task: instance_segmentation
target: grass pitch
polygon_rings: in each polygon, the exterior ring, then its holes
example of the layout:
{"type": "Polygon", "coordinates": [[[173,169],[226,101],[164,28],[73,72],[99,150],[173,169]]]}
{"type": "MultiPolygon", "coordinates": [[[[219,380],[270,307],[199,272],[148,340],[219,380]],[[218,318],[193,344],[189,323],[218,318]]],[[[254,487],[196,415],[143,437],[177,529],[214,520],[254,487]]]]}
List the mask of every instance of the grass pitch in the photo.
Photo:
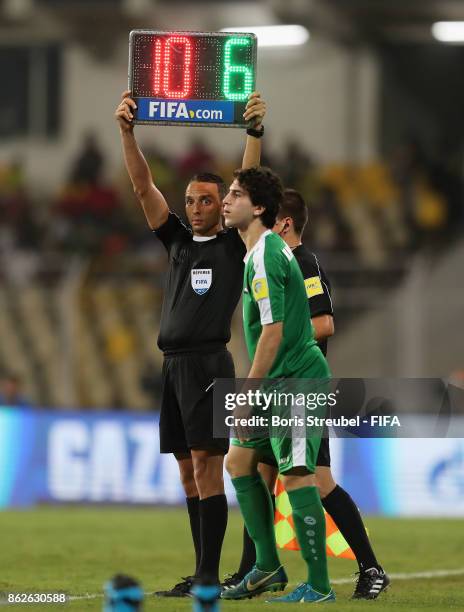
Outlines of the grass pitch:
{"type": "MultiPolygon", "coordinates": [[[[116,572],[128,573],[139,579],[147,592],[169,587],[191,572],[193,560],[186,512],[180,509],[42,508],[34,511],[8,511],[0,513],[0,591],[22,593],[63,591],[71,595],[102,594],[102,583],[116,572]]],[[[370,518],[366,522],[379,559],[389,572],[408,574],[427,571],[464,569],[464,556],[462,548],[463,522],[458,520],[387,519],[370,518]]],[[[349,602],[354,584],[336,585],[337,602],[329,607],[333,611],[396,610],[400,611],[427,610],[435,612],[441,609],[464,610],[464,575],[424,579],[393,580],[390,590],[374,602],[349,602]]],[[[238,564],[241,547],[242,523],[238,512],[234,510],[230,514],[222,561],[222,573],[234,571],[238,564]]],[[[103,599],[99,598],[74,600],[63,606],[48,604],[6,606],[14,610],[101,610],[103,599]]],[[[225,612],[249,612],[281,610],[282,606],[265,604],[262,598],[237,602],[224,602],[220,608],[225,612]]],[[[145,610],[184,612],[191,610],[191,600],[164,600],[147,596],[145,610]]],[[[282,557],[292,585],[304,578],[304,567],[298,553],[283,551],[282,557]]],[[[353,561],[330,559],[330,570],[332,579],[348,578],[358,568],[353,561]]]]}

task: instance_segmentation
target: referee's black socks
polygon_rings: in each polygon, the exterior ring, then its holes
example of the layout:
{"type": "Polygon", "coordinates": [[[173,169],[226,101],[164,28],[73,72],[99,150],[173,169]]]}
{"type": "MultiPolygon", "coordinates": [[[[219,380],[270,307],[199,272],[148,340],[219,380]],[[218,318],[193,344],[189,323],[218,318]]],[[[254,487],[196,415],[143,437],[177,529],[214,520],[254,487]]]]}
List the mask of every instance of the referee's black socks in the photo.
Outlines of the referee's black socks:
{"type": "Polygon", "coordinates": [[[194,497],[187,497],[186,501],[190,522],[191,531],[195,552],[195,570],[194,574],[196,575],[200,563],[201,553],[200,526],[199,496],[194,497]]]}
{"type": "Polygon", "coordinates": [[[360,513],[355,503],[351,497],[344,489],[337,485],[330,494],[321,500],[324,508],[327,512],[332,517],[338,528],[353,551],[361,571],[369,569],[373,567],[380,568],[372,548],[360,513]]]}
{"type": "Polygon", "coordinates": [[[203,499],[199,501],[200,529],[201,557],[196,574],[197,580],[219,584],[219,565],[222,546],[227,525],[228,515],[228,508],[226,496],[223,494],[219,494],[203,499]]]}

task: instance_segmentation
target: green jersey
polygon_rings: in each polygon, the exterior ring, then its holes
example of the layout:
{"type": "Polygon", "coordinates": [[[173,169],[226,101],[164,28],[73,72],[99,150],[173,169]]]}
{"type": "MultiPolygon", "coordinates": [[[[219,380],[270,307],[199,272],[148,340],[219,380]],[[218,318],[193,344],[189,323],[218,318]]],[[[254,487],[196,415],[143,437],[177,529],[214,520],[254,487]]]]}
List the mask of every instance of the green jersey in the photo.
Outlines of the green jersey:
{"type": "Polygon", "coordinates": [[[315,340],[308,309],[308,302],[303,277],[299,266],[291,250],[279,236],[268,229],[261,236],[256,244],[246,256],[245,261],[243,296],[243,318],[245,338],[250,359],[254,359],[257,345],[264,325],[283,321],[283,338],[276,358],[268,374],[268,378],[292,377],[305,376],[302,372],[307,371],[312,362],[321,355],[315,340]]]}

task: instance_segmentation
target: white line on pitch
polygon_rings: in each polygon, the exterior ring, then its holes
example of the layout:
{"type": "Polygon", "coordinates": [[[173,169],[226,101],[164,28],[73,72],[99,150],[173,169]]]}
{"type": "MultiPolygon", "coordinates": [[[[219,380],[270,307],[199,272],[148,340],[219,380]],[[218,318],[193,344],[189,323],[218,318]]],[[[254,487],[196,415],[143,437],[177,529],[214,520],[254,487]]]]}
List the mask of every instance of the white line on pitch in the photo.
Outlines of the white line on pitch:
{"type": "MultiPolygon", "coordinates": [[[[464,575],[464,568],[449,570],[435,570],[412,573],[398,573],[388,574],[392,580],[405,580],[424,579],[440,577],[447,577],[464,575]]],[[[76,600],[94,599],[103,597],[103,594],[88,594],[84,595],[72,595],[67,598],[71,601],[76,600]]],[[[353,577],[349,578],[335,579],[330,581],[336,585],[353,583],[353,577]]],[[[153,592],[146,592],[146,595],[151,595],[153,592]]]]}
{"type": "MultiPolygon", "coordinates": [[[[412,573],[398,573],[388,574],[392,580],[404,580],[423,579],[439,577],[443,577],[464,575],[464,568],[459,569],[451,570],[436,570],[412,573]]],[[[338,579],[330,580],[334,584],[346,584],[353,582],[353,578],[344,578],[342,579],[338,579]]]]}

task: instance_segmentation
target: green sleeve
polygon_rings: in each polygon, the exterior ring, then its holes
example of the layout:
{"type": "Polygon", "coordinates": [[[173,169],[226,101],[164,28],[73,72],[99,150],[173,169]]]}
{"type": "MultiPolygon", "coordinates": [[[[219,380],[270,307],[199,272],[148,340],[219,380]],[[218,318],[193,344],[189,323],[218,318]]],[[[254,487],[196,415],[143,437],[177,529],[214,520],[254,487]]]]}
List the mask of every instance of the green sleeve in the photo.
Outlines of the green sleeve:
{"type": "Polygon", "coordinates": [[[255,252],[253,258],[253,275],[251,281],[251,288],[254,301],[257,303],[260,311],[260,319],[262,325],[283,321],[285,310],[285,290],[289,261],[281,251],[271,247],[266,247],[255,252]]]}

